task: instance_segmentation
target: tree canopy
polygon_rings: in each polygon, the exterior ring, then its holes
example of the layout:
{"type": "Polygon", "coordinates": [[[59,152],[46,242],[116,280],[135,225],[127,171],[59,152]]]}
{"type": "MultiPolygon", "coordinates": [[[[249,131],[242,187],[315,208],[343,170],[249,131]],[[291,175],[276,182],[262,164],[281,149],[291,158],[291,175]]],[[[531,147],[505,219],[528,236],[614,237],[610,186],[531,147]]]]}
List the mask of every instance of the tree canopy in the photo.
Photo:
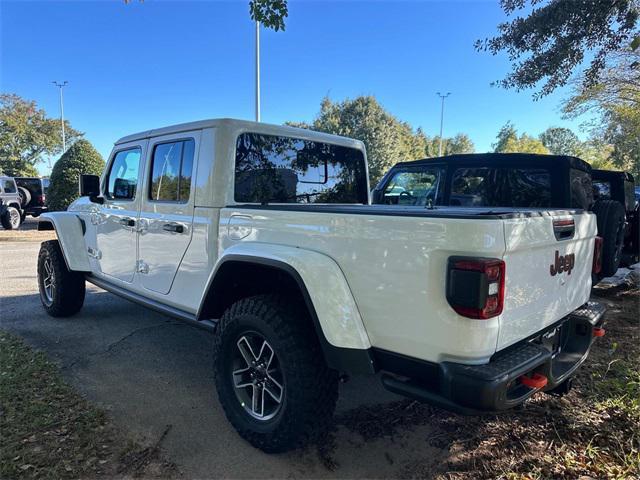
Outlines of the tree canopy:
{"type": "Polygon", "coordinates": [[[545,147],[554,155],[564,155],[579,156],[581,149],[581,142],[577,135],[574,132],[567,128],[557,127],[550,127],[540,135],[540,140],[545,147]]]}
{"type": "Polygon", "coordinates": [[[614,55],[610,65],[603,72],[597,84],[587,87],[579,83],[574,83],[573,95],[565,102],[563,109],[566,116],[573,118],[589,113],[596,118],[586,125],[591,129],[591,135],[598,143],[611,145],[610,160],[616,168],[631,171],[636,177],[640,177],[640,50],[627,49],[614,55]]]}
{"type": "Polygon", "coordinates": [[[499,35],[476,42],[476,48],[494,54],[505,51],[512,63],[512,72],[496,83],[506,88],[525,89],[535,87],[544,82],[536,96],[546,96],[558,87],[566,84],[571,75],[583,62],[587,52],[594,53],[584,73],[584,86],[592,86],[597,84],[611,54],[628,47],[637,48],[640,43],[638,32],[638,20],[640,16],[639,0],[499,0],[503,11],[508,15],[531,8],[527,17],[518,16],[498,25],[499,35]]]}
{"type": "Polygon", "coordinates": [[[79,196],[79,178],[81,174],[94,174],[98,175],[102,173],[105,163],[102,157],[92,145],[86,139],[80,139],[73,144],[61,157],[54,165],[50,178],[50,185],[47,197],[47,205],[49,209],[55,211],[66,210],[69,205],[79,196]]]}
{"type": "Polygon", "coordinates": [[[497,136],[497,140],[494,146],[494,152],[507,153],[525,153],[548,154],[549,150],[545,147],[541,141],[524,133],[519,136],[513,124],[509,122],[502,127],[497,136]]]}
{"type": "MultiPolygon", "coordinates": [[[[37,176],[36,164],[43,160],[43,155],[54,155],[61,152],[62,148],[60,120],[47,117],[46,112],[42,109],[38,108],[35,101],[26,100],[15,94],[0,94],[0,168],[5,175],[16,176],[37,176]]],[[[67,142],[71,143],[82,135],[81,133],[71,127],[69,122],[65,120],[65,130],[67,142]]]]}
{"type": "Polygon", "coordinates": [[[257,21],[267,28],[273,29],[274,31],[285,30],[285,19],[288,15],[288,11],[287,0],[250,0],[249,4],[250,12],[250,16],[252,20],[257,21]]]}
{"type": "MultiPolygon", "coordinates": [[[[450,138],[444,137],[443,138],[442,156],[449,155],[471,153],[475,153],[475,145],[467,134],[463,133],[459,133],[450,138]]],[[[439,144],[440,136],[435,136],[427,140],[426,157],[434,157],[439,155],[439,144]]]]}
{"type": "MultiPolygon", "coordinates": [[[[305,123],[287,122],[288,125],[305,128],[311,128],[315,130],[360,139],[365,143],[368,158],[370,182],[373,186],[391,166],[400,161],[407,161],[436,156],[438,152],[439,137],[429,137],[419,128],[415,130],[406,122],[401,121],[383,108],[373,96],[361,96],[339,102],[333,102],[327,98],[322,99],[320,112],[316,119],[310,124],[305,123]]],[[[473,144],[467,134],[459,134],[454,137],[443,139],[443,154],[468,153],[475,151],[473,144]]]]}

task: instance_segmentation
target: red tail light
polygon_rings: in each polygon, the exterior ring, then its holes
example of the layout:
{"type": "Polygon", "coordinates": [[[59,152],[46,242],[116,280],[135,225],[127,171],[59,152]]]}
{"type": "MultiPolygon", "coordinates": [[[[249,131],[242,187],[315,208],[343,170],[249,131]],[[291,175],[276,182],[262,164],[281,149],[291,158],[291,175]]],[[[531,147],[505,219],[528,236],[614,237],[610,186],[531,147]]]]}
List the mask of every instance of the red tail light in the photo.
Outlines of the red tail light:
{"type": "Polygon", "coordinates": [[[602,258],[603,238],[598,236],[595,239],[595,243],[593,260],[592,273],[597,274],[601,272],[602,266],[602,258]]]}
{"type": "Polygon", "coordinates": [[[468,318],[487,319],[497,316],[502,313],[504,301],[505,267],[504,261],[497,259],[462,257],[450,257],[448,266],[447,285],[447,300],[454,310],[459,314],[468,318]]]}

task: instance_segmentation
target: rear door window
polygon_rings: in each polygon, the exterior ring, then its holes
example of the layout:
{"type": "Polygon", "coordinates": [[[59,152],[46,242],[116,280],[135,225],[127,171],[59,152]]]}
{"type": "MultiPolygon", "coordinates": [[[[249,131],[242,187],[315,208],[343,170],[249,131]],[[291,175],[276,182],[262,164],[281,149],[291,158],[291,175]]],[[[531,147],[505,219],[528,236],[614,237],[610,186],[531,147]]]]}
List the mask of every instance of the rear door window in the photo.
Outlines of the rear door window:
{"type": "Polygon", "coordinates": [[[495,199],[496,195],[495,189],[496,181],[496,173],[495,169],[485,168],[458,168],[453,173],[451,186],[450,205],[467,207],[486,206],[496,205],[495,199]]]}
{"type": "Polygon", "coordinates": [[[551,206],[551,175],[547,169],[539,168],[516,168],[502,167],[496,168],[481,167],[477,168],[460,168],[455,170],[452,178],[450,200],[449,204],[454,206],[473,207],[508,207],[531,208],[547,208],[551,206]]]}
{"type": "Polygon", "coordinates": [[[189,201],[195,143],[193,139],[159,144],[154,148],[151,170],[151,177],[149,197],[153,201],[176,202],[185,203],[189,201]]]}
{"type": "Polygon", "coordinates": [[[531,168],[504,168],[503,180],[504,184],[501,189],[504,194],[505,203],[497,206],[513,207],[546,208],[551,207],[551,176],[549,171],[545,169],[531,168]]]}
{"type": "Polygon", "coordinates": [[[238,136],[236,147],[235,182],[235,190],[234,197],[236,202],[262,203],[368,203],[368,197],[365,159],[362,151],[354,148],[296,138],[267,135],[255,133],[245,133],[238,136]]]}
{"type": "Polygon", "coordinates": [[[595,196],[599,200],[611,200],[611,186],[610,182],[602,180],[594,180],[592,183],[595,196]]]}
{"type": "Polygon", "coordinates": [[[383,192],[383,203],[397,205],[413,205],[424,206],[430,203],[435,204],[439,196],[440,191],[441,179],[444,171],[444,167],[434,167],[430,168],[422,168],[396,172],[387,184],[383,192]]]}

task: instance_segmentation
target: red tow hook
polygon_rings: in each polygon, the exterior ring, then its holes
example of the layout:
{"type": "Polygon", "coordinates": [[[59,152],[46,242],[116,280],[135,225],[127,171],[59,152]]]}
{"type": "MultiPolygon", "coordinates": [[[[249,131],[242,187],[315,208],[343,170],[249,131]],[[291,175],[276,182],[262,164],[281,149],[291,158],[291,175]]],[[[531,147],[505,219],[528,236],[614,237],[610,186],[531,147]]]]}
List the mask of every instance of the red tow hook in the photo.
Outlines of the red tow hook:
{"type": "Polygon", "coordinates": [[[521,383],[526,386],[532,388],[539,389],[544,387],[547,385],[548,381],[547,377],[539,373],[535,373],[530,377],[523,375],[520,378],[521,383]]]}
{"type": "Polygon", "coordinates": [[[593,337],[601,337],[605,336],[606,331],[604,328],[598,327],[594,327],[593,330],[593,337]]]}

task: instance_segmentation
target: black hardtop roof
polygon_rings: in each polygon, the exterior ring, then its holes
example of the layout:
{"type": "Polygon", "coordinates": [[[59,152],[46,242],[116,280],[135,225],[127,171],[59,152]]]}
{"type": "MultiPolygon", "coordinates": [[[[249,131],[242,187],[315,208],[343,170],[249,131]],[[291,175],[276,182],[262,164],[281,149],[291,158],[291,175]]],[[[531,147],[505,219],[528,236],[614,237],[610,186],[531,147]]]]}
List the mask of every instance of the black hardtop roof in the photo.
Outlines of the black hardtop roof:
{"type": "Polygon", "coordinates": [[[502,166],[517,165],[542,165],[553,168],[553,167],[576,168],[590,173],[592,169],[588,163],[575,156],[534,154],[526,153],[483,153],[479,154],[458,154],[439,157],[428,158],[412,161],[396,163],[395,167],[404,167],[426,165],[437,163],[458,164],[477,164],[478,166],[490,164],[502,166]]]}

